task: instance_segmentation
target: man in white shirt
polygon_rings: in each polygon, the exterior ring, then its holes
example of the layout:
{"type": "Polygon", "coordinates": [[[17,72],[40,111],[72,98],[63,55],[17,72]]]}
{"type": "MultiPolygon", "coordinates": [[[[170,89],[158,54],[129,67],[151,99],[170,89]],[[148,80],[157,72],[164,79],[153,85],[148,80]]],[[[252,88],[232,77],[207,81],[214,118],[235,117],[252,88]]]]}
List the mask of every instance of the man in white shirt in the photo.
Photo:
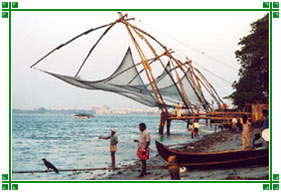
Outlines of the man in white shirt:
{"type": "Polygon", "coordinates": [[[150,144],[150,134],[146,131],[146,127],[145,123],[140,123],[139,125],[140,135],[139,140],[134,139],[136,140],[133,141],[138,143],[138,147],[137,154],[138,158],[141,160],[142,164],[142,170],[140,175],[139,176],[139,177],[143,177],[146,176],[146,161],[149,157],[149,148],[148,148],[150,144]]]}

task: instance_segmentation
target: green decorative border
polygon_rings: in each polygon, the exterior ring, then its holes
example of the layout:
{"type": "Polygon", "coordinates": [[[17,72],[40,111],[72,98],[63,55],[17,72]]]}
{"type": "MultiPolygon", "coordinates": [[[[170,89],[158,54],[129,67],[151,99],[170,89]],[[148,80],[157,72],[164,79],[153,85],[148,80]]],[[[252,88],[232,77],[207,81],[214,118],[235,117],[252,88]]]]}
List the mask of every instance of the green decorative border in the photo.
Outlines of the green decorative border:
{"type": "MultiPolygon", "coordinates": [[[[11,29],[12,21],[11,23],[12,12],[17,11],[25,12],[36,11],[117,11],[181,11],[204,11],[202,12],[211,11],[235,11],[233,12],[242,11],[253,11],[270,12],[270,114],[272,114],[272,18],[279,18],[279,2],[263,2],[263,9],[18,9],[19,5],[18,2],[2,2],[2,19],[9,19],[9,174],[2,174],[2,190],[18,190],[18,184],[21,183],[259,183],[263,184],[263,190],[279,190],[279,174],[272,174],[272,144],[270,144],[270,176],[269,180],[253,181],[243,181],[245,180],[237,181],[230,180],[214,181],[182,181],[184,180],[176,181],[136,181],[138,180],[130,181],[70,181],[13,181],[11,175],[12,177],[11,168],[11,142],[12,138],[11,131],[11,40],[12,38],[11,33],[11,29]]],[[[270,132],[270,141],[272,141],[272,126],[270,132]]],[[[272,125],[272,118],[270,118],[270,125],[272,125]]]]}

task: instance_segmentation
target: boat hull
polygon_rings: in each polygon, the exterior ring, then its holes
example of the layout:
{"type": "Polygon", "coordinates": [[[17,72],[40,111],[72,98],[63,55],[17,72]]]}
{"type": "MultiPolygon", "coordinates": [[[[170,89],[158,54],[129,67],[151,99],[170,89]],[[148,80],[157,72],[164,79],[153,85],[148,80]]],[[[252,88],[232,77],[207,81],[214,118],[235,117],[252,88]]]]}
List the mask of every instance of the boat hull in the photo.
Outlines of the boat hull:
{"type": "Polygon", "coordinates": [[[160,143],[160,142],[156,141],[156,146],[159,154],[163,159],[167,161],[169,156],[176,156],[178,163],[183,166],[190,168],[210,169],[219,168],[219,169],[237,167],[248,167],[252,165],[269,165],[269,149],[245,150],[236,150],[219,152],[197,153],[193,153],[176,150],[170,149],[160,143]]]}
{"type": "Polygon", "coordinates": [[[88,114],[78,114],[73,116],[75,117],[73,118],[80,119],[85,119],[94,118],[94,115],[88,114]]]}

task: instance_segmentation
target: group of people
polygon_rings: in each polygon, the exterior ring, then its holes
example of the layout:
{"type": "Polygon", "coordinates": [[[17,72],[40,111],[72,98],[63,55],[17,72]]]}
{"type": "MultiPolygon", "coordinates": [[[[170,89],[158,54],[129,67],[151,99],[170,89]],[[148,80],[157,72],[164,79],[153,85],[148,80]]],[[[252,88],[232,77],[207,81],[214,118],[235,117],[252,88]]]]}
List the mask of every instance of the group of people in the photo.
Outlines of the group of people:
{"type": "MultiPolygon", "coordinates": [[[[234,118],[232,120],[232,130],[235,132],[239,132],[242,128],[242,149],[246,150],[248,149],[255,148],[263,146],[264,146],[268,143],[262,141],[260,134],[256,134],[255,133],[253,141],[252,138],[253,128],[251,123],[248,119],[247,115],[243,115],[242,118],[237,120],[238,119],[234,118]]],[[[269,119],[268,112],[267,110],[263,110],[263,114],[264,118],[262,129],[263,127],[263,131],[269,128],[269,119]]]]}
{"type": "MultiPolygon", "coordinates": [[[[259,147],[264,144],[258,141],[261,141],[261,137],[260,134],[256,134],[253,141],[251,140],[252,136],[253,129],[251,125],[251,123],[246,115],[243,115],[241,119],[242,120],[233,119],[232,122],[232,129],[235,131],[239,131],[240,127],[239,124],[241,124],[242,130],[242,149],[246,150],[255,147],[259,147]]],[[[149,158],[149,156],[150,134],[146,131],[146,127],[145,123],[140,123],[139,126],[140,133],[139,140],[135,139],[134,142],[138,143],[137,155],[140,160],[141,160],[142,164],[141,172],[139,176],[139,177],[143,177],[147,175],[146,168],[146,162],[149,158]]],[[[111,129],[111,135],[107,137],[99,137],[99,139],[110,139],[110,150],[112,163],[112,167],[115,168],[115,154],[117,150],[118,138],[116,135],[116,129],[111,129]]],[[[191,138],[198,138],[199,126],[198,120],[194,120],[191,131],[191,138]]],[[[268,130],[269,124],[268,110],[263,110],[264,119],[263,126],[263,130],[268,130]]]]}
{"type": "MultiPolygon", "coordinates": [[[[195,116],[194,116],[194,119],[191,130],[191,136],[192,140],[194,138],[199,138],[199,129],[200,125],[199,124],[198,119],[195,118],[195,116]]],[[[181,116],[181,107],[179,103],[177,104],[176,113],[177,117],[180,118],[181,116]]],[[[200,106],[196,105],[193,112],[195,114],[193,115],[196,115],[199,111],[199,107],[200,106]]]]}
{"type": "MultiPolygon", "coordinates": [[[[147,173],[146,170],[146,160],[150,159],[149,158],[149,151],[150,139],[150,135],[146,130],[146,124],[144,123],[140,123],[139,125],[140,135],[138,140],[136,139],[135,138],[134,142],[138,143],[137,155],[140,160],[141,160],[142,164],[141,172],[139,176],[140,177],[145,177],[147,173]]],[[[116,135],[116,129],[111,129],[111,135],[107,137],[99,137],[99,139],[110,139],[110,150],[112,163],[112,167],[115,168],[115,154],[117,150],[118,138],[116,135]]]]}
{"type": "MultiPolygon", "coordinates": [[[[260,147],[267,147],[268,143],[263,139],[262,140],[261,134],[255,134],[252,141],[252,138],[253,128],[251,123],[247,115],[243,115],[241,119],[232,118],[232,130],[237,133],[241,131],[242,131],[242,149],[246,150],[248,149],[260,147]]],[[[195,119],[192,125],[191,132],[191,138],[198,138],[199,136],[199,125],[198,120],[195,119]]],[[[267,130],[268,132],[269,124],[269,118],[268,111],[266,110],[261,111],[263,112],[264,119],[262,127],[263,128],[263,132],[264,134],[267,130]]]]}

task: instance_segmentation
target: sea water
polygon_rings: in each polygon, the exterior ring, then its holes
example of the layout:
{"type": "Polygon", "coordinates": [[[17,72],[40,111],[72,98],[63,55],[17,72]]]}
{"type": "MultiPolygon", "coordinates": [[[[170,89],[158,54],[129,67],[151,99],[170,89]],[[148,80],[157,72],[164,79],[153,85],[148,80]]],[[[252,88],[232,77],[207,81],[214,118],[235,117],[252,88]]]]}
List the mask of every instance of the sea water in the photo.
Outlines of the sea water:
{"type": "MultiPolygon", "coordinates": [[[[53,164],[59,169],[103,168],[111,166],[111,159],[109,149],[109,140],[101,140],[97,138],[100,136],[109,136],[111,132],[111,128],[116,128],[119,142],[117,147],[116,158],[116,163],[117,167],[126,164],[130,164],[137,160],[136,152],[137,148],[137,144],[133,140],[138,138],[140,132],[138,128],[139,123],[143,122],[147,125],[147,130],[151,135],[151,143],[150,148],[151,156],[158,154],[155,145],[155,140],[161,140],[158,133],[159,121],[159,115],[98,115],[94,118],[84,119],[76,119],[71,115],[50,114],[46,115],[38,114],[12,114],[12,171],[24,171],[47,170],[41,159],[45,158],[53,164]]],[[[57,174],[53,172],[16,174],[12,174],[13,180],[83,180],[93,178],[95,174],[101,174],[105,171],[95,171],[85,172],[61,172],[57,174]]],[[[163,143],[166,145],[171,145],[191,142],[190,134],[184,121],[172,121],[170,137],[164,135],[163,143]]],[[[213,128],[204,127],[199,130],[202,135],[213,132],[213,128]]]]}

